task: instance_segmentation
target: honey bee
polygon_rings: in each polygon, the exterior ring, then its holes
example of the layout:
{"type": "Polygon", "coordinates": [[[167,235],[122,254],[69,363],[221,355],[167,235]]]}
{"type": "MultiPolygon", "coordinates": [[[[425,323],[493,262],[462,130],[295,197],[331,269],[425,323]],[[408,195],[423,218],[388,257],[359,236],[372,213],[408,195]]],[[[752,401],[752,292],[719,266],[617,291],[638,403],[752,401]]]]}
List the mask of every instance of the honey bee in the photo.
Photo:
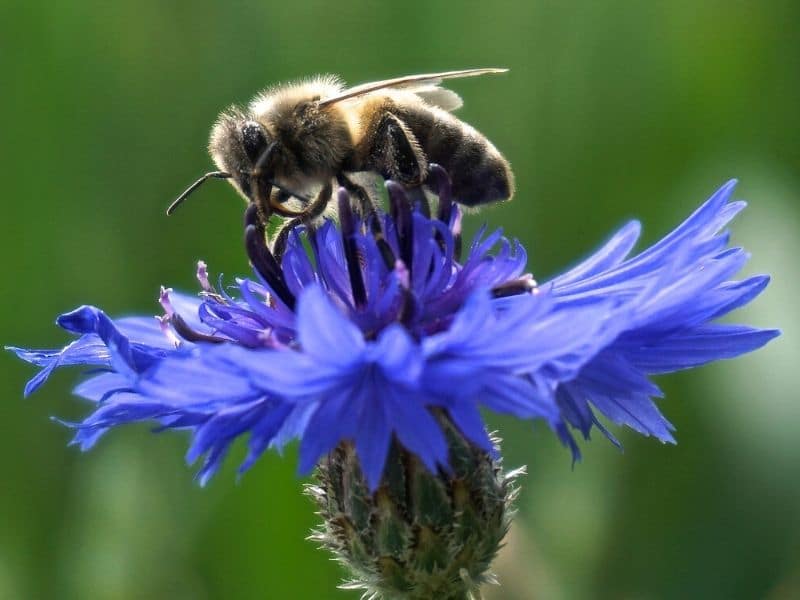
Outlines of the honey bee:
{"type": "Polygon", "coordinates": [[[262,92],[244,109],[233,106],[219,116],[210,134],[209,152],[219,170],[205,174],[176,199],[166,212],[170,215],[197,187],[210,178],[227,179],[247,201],[256,204],[263,220],[274,214],[308,222],[323,213],[330,199],[334,181],[356,196],[364,213],[374,210],[374,201],[353,176],[361,172],[377,173],[385,179],[392,179],[412,189],[424,185],[431,162],[441,165],[451,176],[453,200],[470,207],[510,199],[514,191],[514,179],[509,163],[486,137],[450,113],[464,104],[457,94],[440,86],[443,80],[504,72],[508,69],[482,68],[401,77],[345,88],[336,76],[319,76],[304,82],[280,85],[262,92]],[[300,209],[290,208],[289,200],[300,201],[300,209]]]}

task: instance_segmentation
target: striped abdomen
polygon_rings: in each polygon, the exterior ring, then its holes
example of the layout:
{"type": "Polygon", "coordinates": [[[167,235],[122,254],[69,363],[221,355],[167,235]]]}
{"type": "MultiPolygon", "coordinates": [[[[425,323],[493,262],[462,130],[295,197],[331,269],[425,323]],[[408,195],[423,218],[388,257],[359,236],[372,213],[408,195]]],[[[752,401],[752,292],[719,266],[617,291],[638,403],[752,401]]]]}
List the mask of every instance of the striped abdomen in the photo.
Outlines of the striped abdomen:
{"type": "Polygon", "coordinates": [[[473,128],[442,109],[416,104],[412,106],[395,105],[392,110],[412,131],[429,161],[440,165],[446,169],[452,180],[454,199],[461,204],[472,206],[510,199],[514,192],[514,179],[509,164],[489,140],[473,128]]]}

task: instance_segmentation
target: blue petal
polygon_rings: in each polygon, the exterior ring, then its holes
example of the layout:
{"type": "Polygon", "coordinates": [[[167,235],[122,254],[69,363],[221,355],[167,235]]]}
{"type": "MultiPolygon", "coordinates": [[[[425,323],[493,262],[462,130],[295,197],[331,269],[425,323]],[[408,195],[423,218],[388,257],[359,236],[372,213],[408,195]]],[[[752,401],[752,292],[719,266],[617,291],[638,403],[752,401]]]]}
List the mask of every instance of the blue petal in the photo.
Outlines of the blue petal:
{"type": "Polygon", "coordinates": [[[738,325],[713,324],[678,333],[660,341],[651,347],[639,347],[635,352],[625,351],[631,362],[645,372],[654,374],[671,372],[699,366],[715,360],[728,359],[756,350],[780,334],[779,330],[764,330],[738,325]]]}
{"type": "Polygon", "coordinates": [[[259,399],[248,403],[230,406],[217,411],[204,423],[195,430],[193,442],[186,454],[186,459],[189,464],[193,463],[201,456],[217,446],[229,444],[236,436],[248,430],[260,416],[261,400],[259,399]]]}
{"type": "MultiPolygon", "coordinates": [[[[289,399],[297,399],[319,395],[344,384],[359,368],[359,364],[351,364],[342,368],[325,363],[320,363],[314,358],[302,352],[291,350],[250,350],[232,345],[227,352],[228,357],[242,368],[252,386],[265,392],[289,399]]],[[[353,363],[353,358],[349,357],[347,361],[353,363]]]]}
{"type": "Polygon", "coordinates": [[[298,312],[298,339],[305,353],[315,359],[347,365],[357,358],[364,345],[363,335],[342,313],[333,306],[329,298],[320,286],[314,285],[305,290],[299,301],[298,312]]]}
{"type": "Polygon", "coordinates": [[[311,417],[303,434],[300,449],[300,458],[298,470],[301,474],[308,474],[315,466],[319,458],[331,451],[344,439],[352,438],[356,429],[356,416],[350,405],[350,390],[344,390],[338,393],[334,393],[323,401],[317,402],[317,409],[311,417]]]}
{"type": "Polygon", "coordinates": [[[418,380],[423,369],[423,358],[421,350],[413,341],[406,331],[398,324],[392,324],[382,332],[376,344],[369,345],[369,354],[381,367],[384,375],[390,384],[395,383],[410,387],[418,380]]]}
{"type": "Polygon", "coordinates": [[[391,429],[385,407],[382,402],[376,400],[375,394],[381,391],[379,389],[363,389],[363,396],[354,402],[353,410],[358,410],[360,414],[357,431],[355,435],[356,450],[364,476],[371,491],[376,490],[380,482],[391,441],[391,429]]]}
{"type": "Polygon", "coordinates": [[[57,323],[63,328],[74,333],[83,334],[96,333],[109,349],[112,364],[114,368],[133,377],[153,364],[155,360],[152,354],[131,346],[130,340],[117,328],[113,322],[103,311],[91,306],[83,306],[73,311],[62,315],[57,319],[57,323]]]}
{"type": "Polygon", "coordinates": [[[644,435],[652,435],[664,442],[676,443],[671,433],[674,428],[663,416],[648,396],[639,394],[630,393],[624,396],[606,396],[598,394],[591,394],[590,400],[605,416],[618,425],[626,425],[644,435]]]}
{"type": "Polygon", "coordinates": [[[636,243],[641,233],[641,224],[637,221],[631,221],[623,227],[607,242],[599,250],[570,270],[559,276],[553,281],[555,285],[562,286],[591,277],[617,265],[628,255],[636,243]]]}
{"type": "Polygon", "coordinates": [[[127,377],[113,372],[102,373],[87,380],[78,385],[74,390],[74,394],[95,402],[99,402],[107,398],[109,394],[117,390],[129,390],[130,382],[127,377]]]}
{"type": "Polygon", "coordinates": [[[394,429],[401,444],[407,449],[416,455],[430,472],[436,472],[437,466],[441,466],[445,468],[449,465],[447,444],[443,433],[437,422],[427,410],[417,402],[414,394],[404,395],[389,387],[384,396],[388,412],[391,416],[394,429]]]}
{"type": "Polygon", "coordinates": [[[254,463],[273,442],[292,411],[292,405],[282,402],[278,402],[261,416],[261,418],[252,426],[251,433],[251,437],[248,446],[248,453],[246,458],[238,470],[240,474],[251,468],[254,463]]]}
{"type": "Polygon", "coordinates": [[[497,458],[499,455],[487,432],[482,418],[476,406],[469,403],[461,403],[448,409],[448,413],[456,426],[464,436],[479,448],[492,455],[497,458]]]}
{"type": "Polygon", "coordinates": [[[543,418],[549,421],[558,417],[558,410],[555,404],[552,391],[542,389],[535,385],[535,382],[528,378],[499,373],[485,378],[480,398],[483,405],[496,412],[503,414],[509,414],[521,418],[543,418]]]}
{"type": "Polygon", "coordinates": [[[189,406],[204,407],[211,411],[216,407],[221,408],[232,403],[250,400],[254,397],[264,395],[252,385],[239,365],[229,359],[229,351],[234,350],[234,346],[215,346],[199,345],[189,353],[177,354],[162,361],[144,377],[136,381],[136,388],[138,392],[157,399],[165,405],[173,406],[177,409],[189,406]]]}

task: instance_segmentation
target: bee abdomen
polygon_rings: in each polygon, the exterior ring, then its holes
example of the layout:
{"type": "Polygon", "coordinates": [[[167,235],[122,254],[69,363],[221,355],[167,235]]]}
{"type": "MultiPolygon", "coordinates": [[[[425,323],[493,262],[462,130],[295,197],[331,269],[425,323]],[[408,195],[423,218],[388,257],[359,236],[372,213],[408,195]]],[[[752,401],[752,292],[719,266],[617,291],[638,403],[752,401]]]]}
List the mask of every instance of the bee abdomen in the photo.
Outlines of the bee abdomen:
{"type": "Polygon", "coordinates": [[[470,206],[502,201],[510,199],[514,191],[513,175],[507,161],[488,139],[471,127],[444,111],[428,110],[408,111],[405,116],[405,120],[416,136],[429,161],[444,166],[451,178],[454,199],[459,203],[470,206]]]}
{"type": "MultiPolygon", "coordinates": [[[[460,203],[470,206],[507,200],[513,195],[513,176],[507,162],[485,138],[477,139],[465,137],[449,160],[444,160],[443,166],[451,175],[454,198],[460,203]]],[[[432,162],[437,162],[435,158],[431,158],[432,162]]]]}

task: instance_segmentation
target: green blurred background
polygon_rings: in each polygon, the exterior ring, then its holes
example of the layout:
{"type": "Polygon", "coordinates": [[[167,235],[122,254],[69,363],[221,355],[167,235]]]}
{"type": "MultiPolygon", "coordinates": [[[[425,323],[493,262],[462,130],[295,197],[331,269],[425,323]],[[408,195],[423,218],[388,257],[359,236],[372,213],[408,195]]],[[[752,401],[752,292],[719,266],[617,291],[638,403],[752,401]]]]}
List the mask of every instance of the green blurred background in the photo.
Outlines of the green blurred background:
{"type": "MultiPolygon", "coordinates": [[[[166,203],[211,164],[205,151],[208,130],[218,111],[269,84],[319,72],[336,72],[352,83],[409,73],[479,66],[509,66],[509,75],[452,83],[467,103],[458,114],[487,134],[514,164],[519,189],[515,202],[467,219],[471,232],[484,220],[523,240],[540,281],[568,266],[631,216],[642,219],[648,244],[667,232],[726,180],[739,177],[738,195],[751,203],[734,228],[734,240],[754,253],[748,272],[772,272],[775,280],[762,298],[737,316],[742,321],[783,328],[784,336],[756,355],[659,380],[668,396],[660,405],[678,429],[679,446],[671,447],[623,431],[624,455],[600,438],[584,445],[585,461],[571,470],[569,455],[546,429],[494,418],[504,437],[507,464],[530,466],[515,528],[496,565],[503,587],[486,591],[493,599],[799,598],[800,594],[800,406],[797,400],[800,192],[800,2],[555,2],[385,3],[350,0],[338,2],[87,2],[1,0],[0,10],[2,216],[0,246],[4,260],[0,342],[40,347],[61,346],[68,338],[53,325],[55,315],[89,301],[114,315],[158,312],[155,300],[159,284],[194,290],[194,261],[203,257],[215,272],[248,273],[241,242],[241,203],[225,183],[210,183],[173,219],[162,216],[166,203]]],[[[242,445],[207,489],[199,489],[182,459],[188,441],[181,434],[151,435],[145,426],[113,432],[89,455],[66,447],[70,432],[48,420],[51,415],[77,419],[88,409],[69,394],[79,372],[60,373],[37,395],[23,402],[20,391],[33,370],[7,354],[1,357],[0,446],[0,598],[133,599],[357,598],[357,593],[334,590],[342,573],[304,537],[316,520],[295,473],[295,452],[268,455],[237,485],[234,470],[242,445]]]]}

